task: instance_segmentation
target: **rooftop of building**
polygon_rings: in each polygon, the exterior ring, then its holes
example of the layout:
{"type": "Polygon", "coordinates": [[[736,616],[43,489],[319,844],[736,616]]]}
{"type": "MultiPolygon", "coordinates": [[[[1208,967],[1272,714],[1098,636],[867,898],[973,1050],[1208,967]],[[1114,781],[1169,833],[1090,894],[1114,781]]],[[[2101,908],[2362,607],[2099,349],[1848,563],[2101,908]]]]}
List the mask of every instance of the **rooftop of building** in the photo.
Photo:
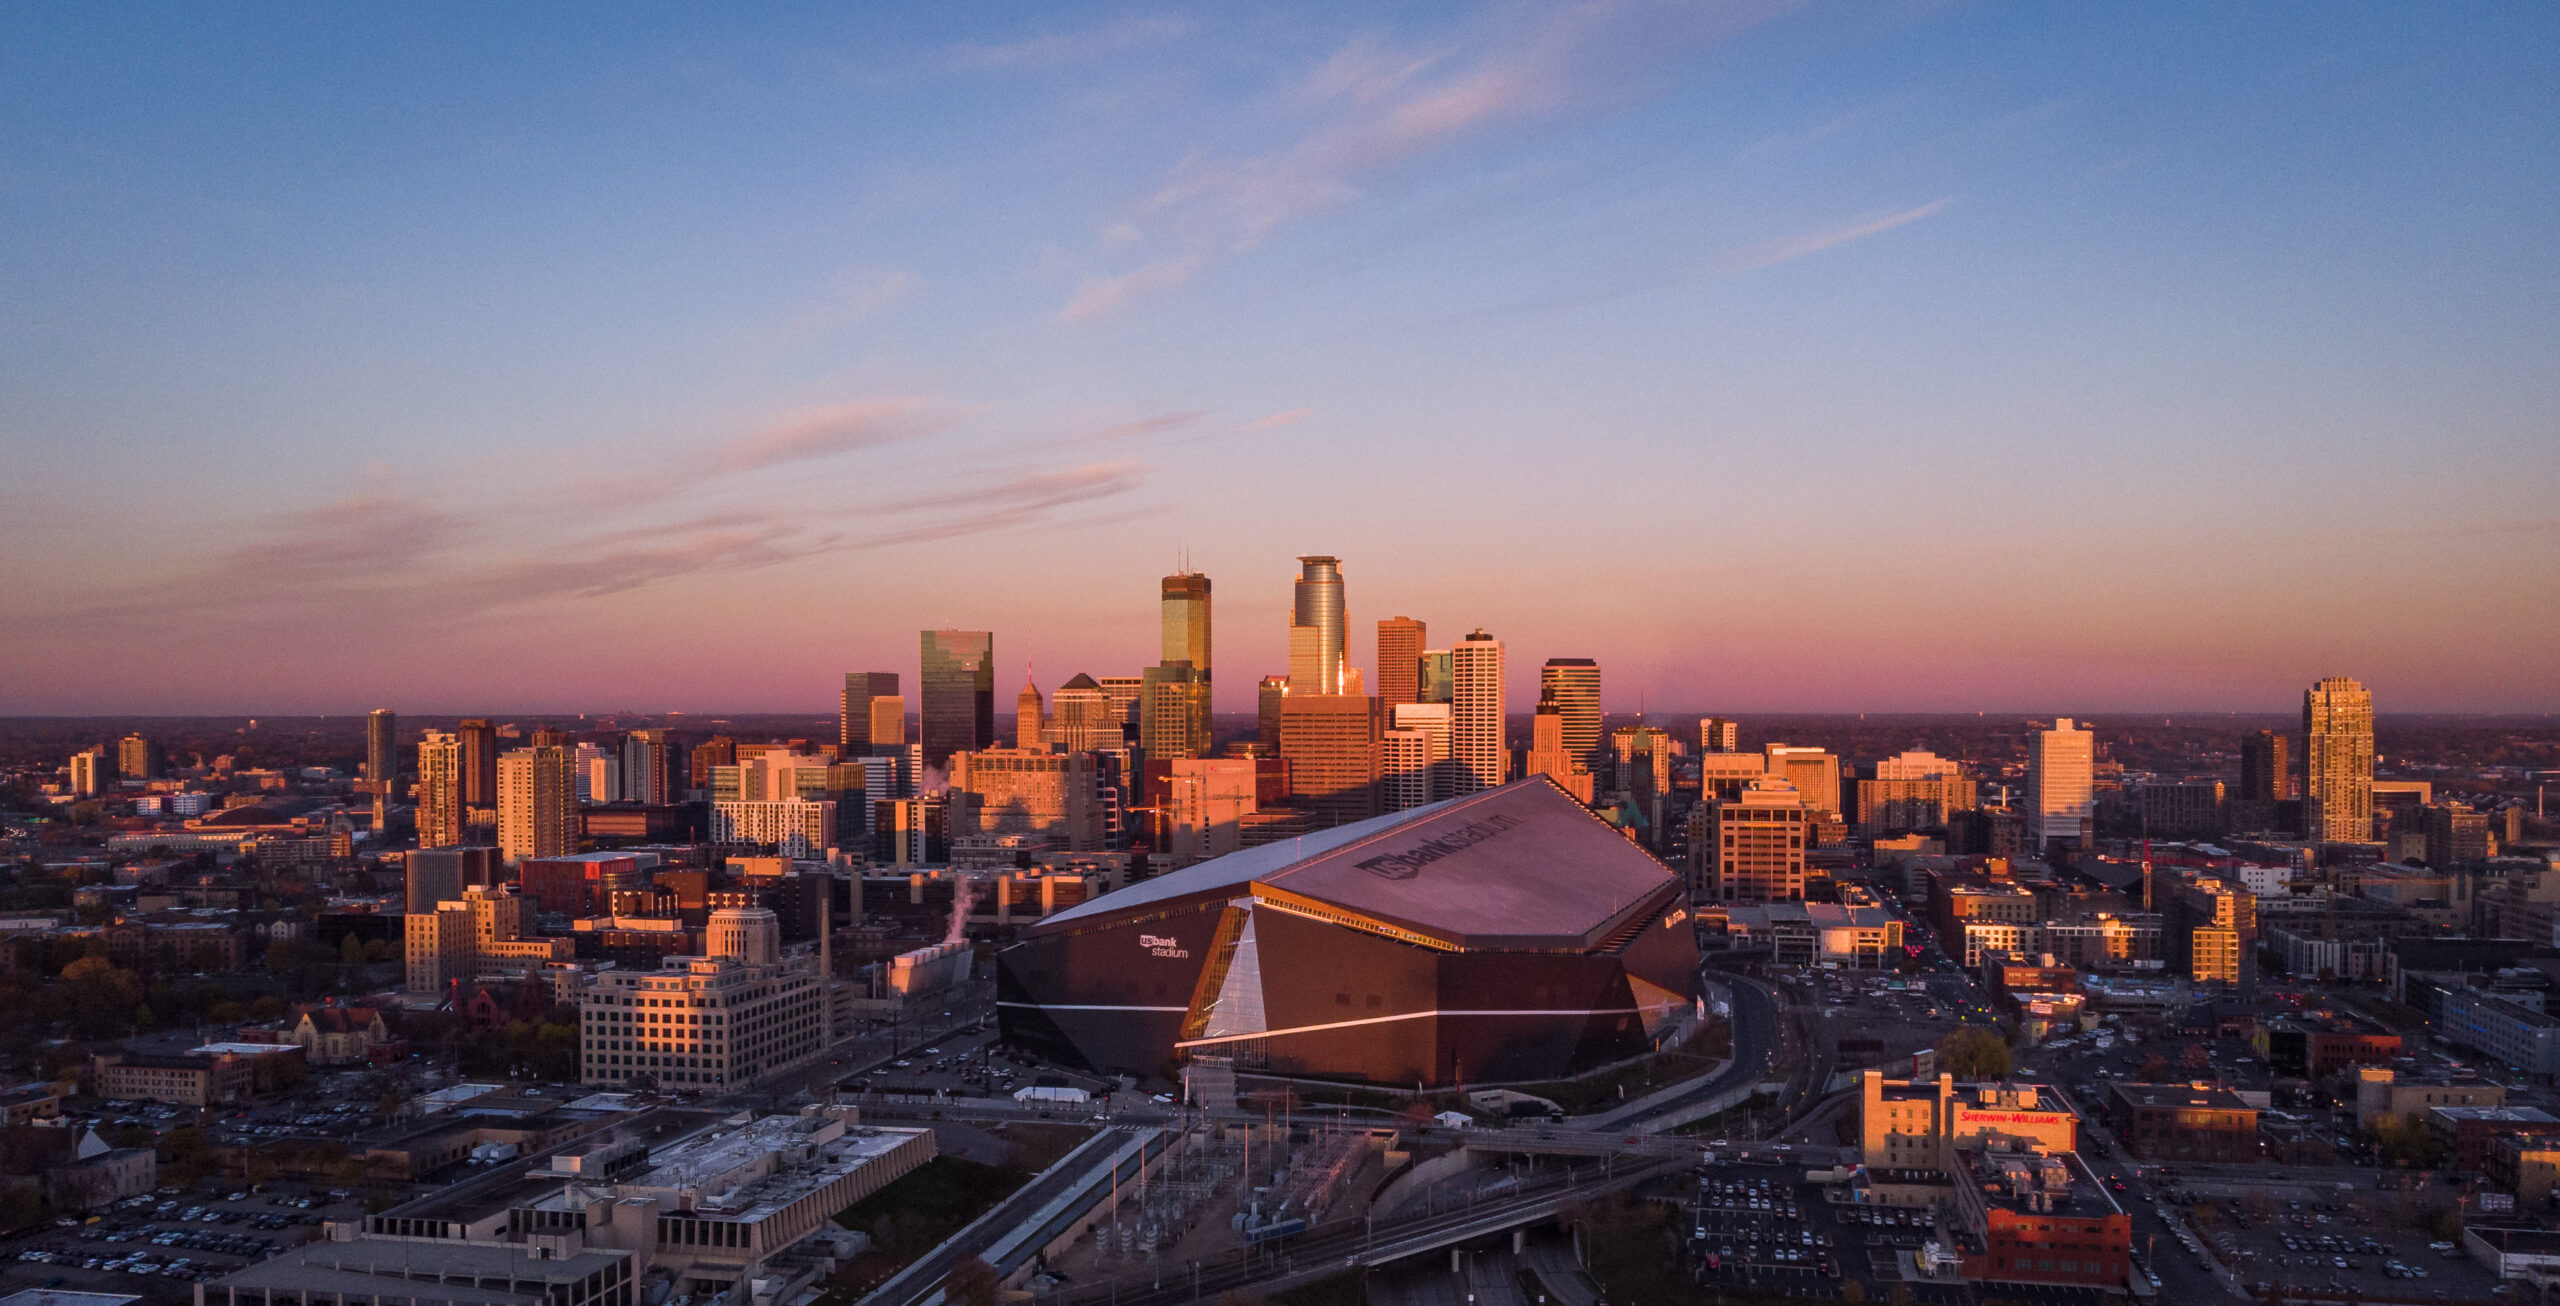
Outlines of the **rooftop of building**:
{"type": "Polygon", "coordinates": [[[0,1296],[0,1306],[123,1306],[140,1301],[141,1297],[127,1294],[69,1291],[55,1289],[28,1289],[0,1296]]]}
{"type": "Polygon", "coordinates": [[[1668,869],[1542,776],[1471,795],[1226,855],[1094,899],[1046,918],[1033,933],[1070,928],[1185,899],[1250,891],[1261,898],[1309,900],[1464,947],[1588,946],[1678,881],[1668,869]]]}
{"type": "Polygon", "coordinates": [[[2149,1108],[2179,1108],[2256,1111],[2232,1089],[2201,1083],[2155,1084],[2118,1082],[2110,1085],[2110,1092],[2138,1107],[2149,1108]]]}
{"type": "Polygon", "coordinates": [[[577,1189],[608,1189],[626,1197],[649,1191],[675,1195],[681,1209],[742,1223],[758,1221],[896,1151],[931,1130],[850,1124],[822,1115],[773,1115],[736,1125],[725,1122],[650,1155],[645,1166],[605,1184],[552,1180],[555,1191],[529,1205],[544,1209],[572,1204],[577,1189]]]}
{"type": "Polygon", "coordinates": [[[2452,1105],[2432,1107],[2427,1114],[2449,1124],[2474,1123],[2533,1125],[2560,1125],[2560,1119],[2539,1108],[2528,1106],[2467,1106],[2452,1105]]]}
{"type": "Polygon", "coordinates": [[[2122,1209],[2075,1153],[1965,1148],[1957,1152],[1966,1177],[1977,1186],[1986,1207],[2021,1213],[2077,1219],[2100,1219],[2123,1214],[2122,1209]]]}
{"type": "Polygon", "coordinates": [[[2508,1254],[2560,1255],[2560,1231],[2542,1229],[2466,1226],[2464,1232],[2467,1237],[2477,1238],[2495,1251],[2508,1254]]]}
{"type": "Polygon", "coordinates": [[[480,1286],[481,1282],[544,1284],[573,1284],[630,1258],[629,1252],[589,1248],[566,1256],[540,1254],[528,1244],[486,1244],[446,1240],[368,1236],[342,1241],[331,1238],[302,1245],[216,1281],[215,1287],[364,1300],[383,1298],[460,1302],[483,1306],[541,1306],[546,1293],[480,1286]]]}
{"type": "Polygon", "coordinates": [[[1878,906],[1853,906],[1837,903],[1787,901],[1762,904],[1734,904],[1723,908],[1727,920],[1766,925],[1800,924],[1818,927],[1881,928],[1900,919],[1889,909],[1878,906]]]}

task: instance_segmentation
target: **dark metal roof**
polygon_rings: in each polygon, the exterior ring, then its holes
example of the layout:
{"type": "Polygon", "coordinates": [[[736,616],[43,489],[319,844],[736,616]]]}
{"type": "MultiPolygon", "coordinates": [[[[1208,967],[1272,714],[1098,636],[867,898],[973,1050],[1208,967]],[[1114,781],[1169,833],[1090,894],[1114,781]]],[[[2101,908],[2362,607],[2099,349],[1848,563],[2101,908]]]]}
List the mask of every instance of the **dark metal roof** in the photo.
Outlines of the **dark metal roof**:
{"type": "Polygon", "coordinates": [[[1220,858],[1099,898],[1050,918],[1042,927],[1099,922],[1139,908],[1215,891],[1247,892],[1269,904],[1347,912],[1438,939],[1457,947],[1588,948],[1678,883],[1667,869],[1549,781],[1535,777],[1454,800],[1220,858]]]}

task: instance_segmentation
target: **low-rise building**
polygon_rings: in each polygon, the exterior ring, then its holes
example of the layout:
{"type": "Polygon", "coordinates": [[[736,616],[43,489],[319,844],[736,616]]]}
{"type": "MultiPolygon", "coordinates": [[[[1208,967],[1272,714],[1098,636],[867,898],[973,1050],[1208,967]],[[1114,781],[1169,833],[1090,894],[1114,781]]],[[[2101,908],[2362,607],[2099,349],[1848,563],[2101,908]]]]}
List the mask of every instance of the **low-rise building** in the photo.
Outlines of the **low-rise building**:
{"type": "Polygon", "coordinates": [[[2143,1084],[2118,1082],[2109,1085],[2106,1110],[2109,1125],[2134,1156],[2153,1161],[2252,1162],[2260,1155],[2257,1133],[2258,1111],[2230,1090],[2199,1082],[2187,1084],[2143,1084]]]}
{"type": "Polygon", "coordinates": [[[99,1098],[156,1102],[201,1107],[242,1102],[300,1081],[306,1065],[301,1047],[288,1044],[219,1043],[181,1053],[137,1053],[113,1051],[93,1055],[86,1076],[88,1094],[99,1098]]]}
{"type": "Polygon", "coordinates": [[[2543,1286],[2560,1280],[2560,1232],[2535,1228],[2465,1227],[2462,1240],[2463,1248],[2502,1280],[2524,1280],[2543,1286]]]}
{"type": "Polygon", "coordinates": [[[2492,1140],[2502,1135],[2549,1134],[2560,1130],[2560,1119],[2538,1108],[2514,1106],[2442,1106],[2429,1109],[2423,1118],[2431,1130],[2446,1143],[2456,1173],[2477,1175],[2485,1171],[2492,1140]]]}
{"type": "Polygon", "coordinates": [[[1880,1070],[1868,1070],[1862,1075],[1861,1160],[1869,1168],[1922,1169],[1952,1173],[1957,1148],[1986,1146],[1991,1139],[2058,1153],[2076,1151],[2078,1118],[2068,1105],[2048,1091],[2029,1084],[1957,1084],[1951,1074],[1933,1080],[1888,1080],[1880,1070]]]}
{"type": "Polygon", "coordinates": [[[629,1250],[592,1246],[574,1230],[515,1242],[472,1242],[361,1233],[353,1224],[331,1223],[323,1237],[195,1288],[197,1306],[306,1306],[314,1302],[398,1304],[402,1306],[639,1306],[637,1269],[642,1259],[629,1250]]]}
{"type": "Polygon", "coordinates": [[[2555,1187],[2560,1187],[2560,1133],[2510,1133],[2489,1139],[2482,1171],[2494,1186],[2513,1195],[2520,1210],[2539,1211],[2549,1207],[2555,1187]]]}
{"type": "Polygon", "coordinates": [[[2375,1122],[2385,1117],[2398,1118],[2422,1114],[2439,1106],[2492,1107],[2504,1105],[2507,1091],[2503,1085],[2481,1081],[2402,1080],[2390,1067],[2366,1066],[2357,1070],[2356,1103],[2358,1130],[2370,1130],[2375,1122]]]}
{"type": "Polygon", "coordinates": [[[2068,1285],[2112,1289],[2126,1285],[2130,1273],[2131,1219],[2075,1154],[1989,1146],[1959,1150],[1960,1181],[1953,1186],[1957,1214],[1978,1253],[1968,1248],[1960,1260],[1965,1278],[1976,1281],[2068,1285]]]}

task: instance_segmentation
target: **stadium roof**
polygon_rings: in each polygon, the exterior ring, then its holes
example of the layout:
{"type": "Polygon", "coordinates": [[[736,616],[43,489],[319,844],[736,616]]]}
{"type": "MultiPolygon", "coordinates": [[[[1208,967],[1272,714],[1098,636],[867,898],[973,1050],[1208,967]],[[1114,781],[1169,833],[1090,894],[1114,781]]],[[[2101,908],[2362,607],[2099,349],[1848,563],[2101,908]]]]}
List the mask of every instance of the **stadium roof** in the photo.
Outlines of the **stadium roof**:
{"type": "Polygon", "coordinates": [[[1286,908],[1294,899],[1354,913],[1456,946],[1589,946],[1677,881],[1665,867],[1549,781],[1533,778],[1475,794],[1213,859],[1080,904],[1042,921],[1039,932],[1108,920],[1145,906],[1247,888],[1259,900],[1286,908]]]}

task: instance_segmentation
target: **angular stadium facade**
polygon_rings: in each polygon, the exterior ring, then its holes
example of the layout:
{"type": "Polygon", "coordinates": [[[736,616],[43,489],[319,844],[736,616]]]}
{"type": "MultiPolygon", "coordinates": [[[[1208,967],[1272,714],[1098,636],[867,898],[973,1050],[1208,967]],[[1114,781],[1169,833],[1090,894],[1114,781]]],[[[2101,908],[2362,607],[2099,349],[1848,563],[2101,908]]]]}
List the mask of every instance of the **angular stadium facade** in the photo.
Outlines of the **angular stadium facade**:
{"type": "Polygon", "coordinates": [[[1218,858],[1142,882],[1047,918],[999,955],[999,1013],[1005,1040],[1059,1063],[1106,1073],[1171,1076],[1193,1055],[1233,1058],[1239,1070],[1405,1086],[1556,1079],[1646,1051],[1666,1025],[1696,1012],[1698,956],[1680,879],[1546,779],[1539,778],[1218,858]]]}

